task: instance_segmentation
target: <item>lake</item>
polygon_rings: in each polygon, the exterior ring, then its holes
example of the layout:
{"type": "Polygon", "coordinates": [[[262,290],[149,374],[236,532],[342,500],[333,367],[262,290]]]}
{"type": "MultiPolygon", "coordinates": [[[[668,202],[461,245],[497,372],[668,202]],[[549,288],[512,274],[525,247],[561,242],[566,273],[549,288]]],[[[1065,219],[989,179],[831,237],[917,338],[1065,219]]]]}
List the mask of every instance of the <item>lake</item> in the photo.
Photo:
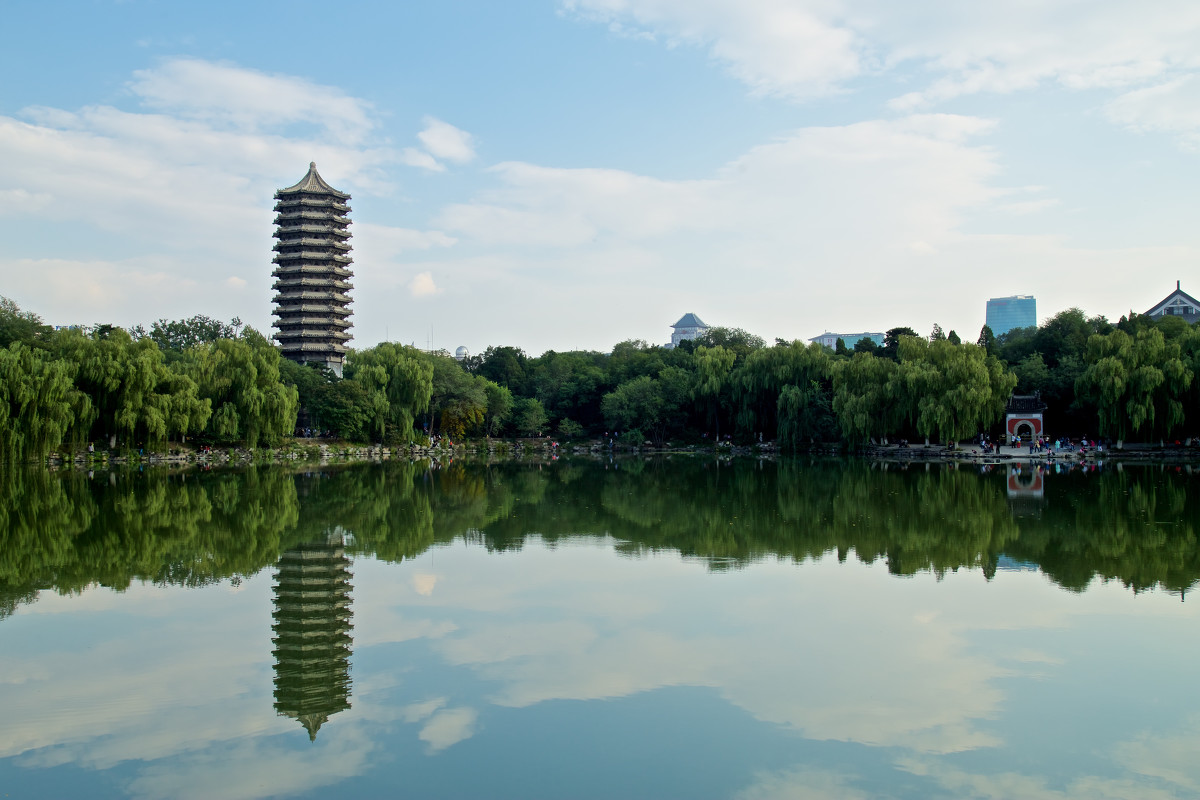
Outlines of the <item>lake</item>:
{"type": "Polygon", "coordinates": [[[991,468],[837,460],[729,461],[677,456],[646,461],[569,459],[540,463],[396,463],[211,471],[51,472],[5,469],[0,488],[0,797],[124,798],[397,797],[430,798],[1038,798],[1192,798],[1200,796],[1200,602],[1190,591],[1200,577],[1200,473],[1185,467],[991,468]]]}

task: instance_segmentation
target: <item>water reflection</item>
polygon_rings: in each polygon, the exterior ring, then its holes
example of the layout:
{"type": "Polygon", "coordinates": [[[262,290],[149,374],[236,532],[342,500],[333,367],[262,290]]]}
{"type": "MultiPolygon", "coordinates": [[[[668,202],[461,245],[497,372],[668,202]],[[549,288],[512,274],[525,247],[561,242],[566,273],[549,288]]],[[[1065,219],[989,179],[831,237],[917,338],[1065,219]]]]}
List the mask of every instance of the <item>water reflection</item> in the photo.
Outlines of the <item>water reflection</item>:
{"type": "Polygon", "coordinates": [[[351,609],[349,561],[345,554],[342,530],[334,529],[322,540],[301,545],[285,551],[278,562],[273,619],[275,671],[274,686],[275,709],[280,715],[298,720],[314,741],[321,726],[334,714],[350,708],[351,609]]]}
{"type": "Polygon", "coordinates": [[[1158,586],[1181,593],[1200,579],[1200,552],[1195,539],[1200,491],[1191,472],[1142,467],[1096,471],[1028,466],[981,472],[942,465],[905,469],[854,461],[729,463],[678,459],[610,465],[564,460],[550,464],[454,465],[433,471],[423,464],[364,465],[304,472],[264,469],[219,473],[107,473],[90,480],[84,473],[16,470],[0,476],[0,619],[45,591],[76,592],[94,583],[123,590],[137,579],[164,585],[200,586],[231,578],[236,582],[276,563],[287,550],[339,528],[354,535],[346,551],[399,562],[460,538],[495,551],[518,550],[531,534],[551,542],[575,536],[612,536],[631,557],[665,550],[704,560],[712,570],[733,570],[767,557],[802,562],[831,552],[870,563],[882,559],[894,575],[976,569],[992,579],[1001,557],[1036,564],[1062,587],[1081,592],[1096,578],[1115,579],[1138,591],[1158,586]]]}
{"type": "Polygon", "coordinates": [[[853,462],[720,463],[683,459],[604,465],[568,459],[545,465],[397,464],[295,471],[32,475],[4,482],[0,584],[11,618],[0,624],[0,782],[16,794],[80,796],[84,788],[54,792],[37,783],[63,765],[119,794],[139,797],[284,796],[330,786],[341,796],[377,796],[402,783],[413,796],[734,797],[1195,797],[1197,727],[1185,700],[1193,682],[1195,605],[1124,589],[1189,587],[1197,577],[1195,478],[1159,469],[1041,471],[1037,514],[1013,505],[1033,484],[999,469],[881,465],[853,462]]]}

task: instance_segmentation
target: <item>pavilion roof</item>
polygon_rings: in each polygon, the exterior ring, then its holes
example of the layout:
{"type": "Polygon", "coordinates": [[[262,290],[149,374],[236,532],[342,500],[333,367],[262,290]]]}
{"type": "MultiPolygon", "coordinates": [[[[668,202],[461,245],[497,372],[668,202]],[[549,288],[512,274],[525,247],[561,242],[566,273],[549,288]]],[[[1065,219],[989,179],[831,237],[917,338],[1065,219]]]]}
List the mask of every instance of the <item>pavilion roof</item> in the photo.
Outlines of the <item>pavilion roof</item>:
{"type": "Polygon", "coordinates": [[[690,312],[681,317],[679,321],[670,326],[671,328],[690,327],[709,327],[704,323],[693,313],[690,312]]]}

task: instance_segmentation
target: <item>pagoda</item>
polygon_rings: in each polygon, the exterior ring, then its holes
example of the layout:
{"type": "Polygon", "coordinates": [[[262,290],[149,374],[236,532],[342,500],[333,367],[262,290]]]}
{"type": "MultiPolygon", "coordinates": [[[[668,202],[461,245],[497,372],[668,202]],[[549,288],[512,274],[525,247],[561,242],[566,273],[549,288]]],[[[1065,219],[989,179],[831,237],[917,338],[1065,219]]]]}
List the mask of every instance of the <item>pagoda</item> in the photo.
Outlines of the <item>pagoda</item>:
{"type": "Polygon", "coordinates": [[[283,356],[299,363],[315,363],[331,370],[340,377],[350,335],[350,270],[349,194],[337,191],[320,177],[314,163],[310,163],[307,175],[295,185],[275,191],[275,225],[274,290],[276,339],[280,344],[283,356]]]}
{"type": "Polygon", "coordinates": [[[322,541],[313,542],[285,551],[279,560],[272,628],[275,660],[274,699],[277,714],[298,720],[314,741],[319,728],[335,713],[349,708],[351,643],[350,574],[340,528],[327,534],[322,541]]]}

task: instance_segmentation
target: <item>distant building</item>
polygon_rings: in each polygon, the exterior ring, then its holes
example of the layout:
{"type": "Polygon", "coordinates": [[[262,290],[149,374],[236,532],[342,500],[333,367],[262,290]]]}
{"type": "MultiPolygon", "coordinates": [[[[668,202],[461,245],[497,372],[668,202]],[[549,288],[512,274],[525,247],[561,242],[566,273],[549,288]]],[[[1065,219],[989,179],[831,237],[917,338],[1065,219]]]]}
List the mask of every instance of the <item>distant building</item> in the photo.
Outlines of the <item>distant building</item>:
{"type": "Polygon", "coordinates": [[[280,329],[275,335],[284,357],[299,363],[317,363],[331,370],[340,377],[350,335],[347,331],[350,326],[350,258],[348,206],[350,195],[336,190],[320,177],[313,162],[306,176],[294,185],[276,192],[276,239],[273,276],[277,279],[273,287],[276,291],[273,327],[280,329]]]}
{"type": "Polygon", "coordinates": [[[683,340],[694,340],[707,332],[710,328],[694,314],[689,312],[672,325],[673,331],[669,347],[673,348],[679,345],[683,340]]]}
{"type": "Polygon", "coordinates": [[[817,343],[835,350],[837,340],[841,339],[847,348],[852,350],[858,341],[864,338],[870,339],[876,345],[882,347],[884,343],[885,334],[878,332],[848,333],[834,333],[826,332],[808,341],[817,343]]]}
{"type": "Polygon", "coordinates": [[[461,362],[468,358],[469,354],[468,348],[464,346],[459,346],[455,352],[454,358],[461,362]]]}
{"type": "Polygon", "coordinates": [[[1178,316],[1191,325],[1200,319],[1200,302],[1181,290],[1179,281],[1177,281],[1176,290],[1146,313],[1149,317],[1178,316]]]}
{"type": "Polygon", "coordinates": [[[1036,302],[1034,296],[1024,295],[988,299],[986,306],[986,324],[996,337],[1014,329],[1028,327],[1037,327],[1036,302]]]}

